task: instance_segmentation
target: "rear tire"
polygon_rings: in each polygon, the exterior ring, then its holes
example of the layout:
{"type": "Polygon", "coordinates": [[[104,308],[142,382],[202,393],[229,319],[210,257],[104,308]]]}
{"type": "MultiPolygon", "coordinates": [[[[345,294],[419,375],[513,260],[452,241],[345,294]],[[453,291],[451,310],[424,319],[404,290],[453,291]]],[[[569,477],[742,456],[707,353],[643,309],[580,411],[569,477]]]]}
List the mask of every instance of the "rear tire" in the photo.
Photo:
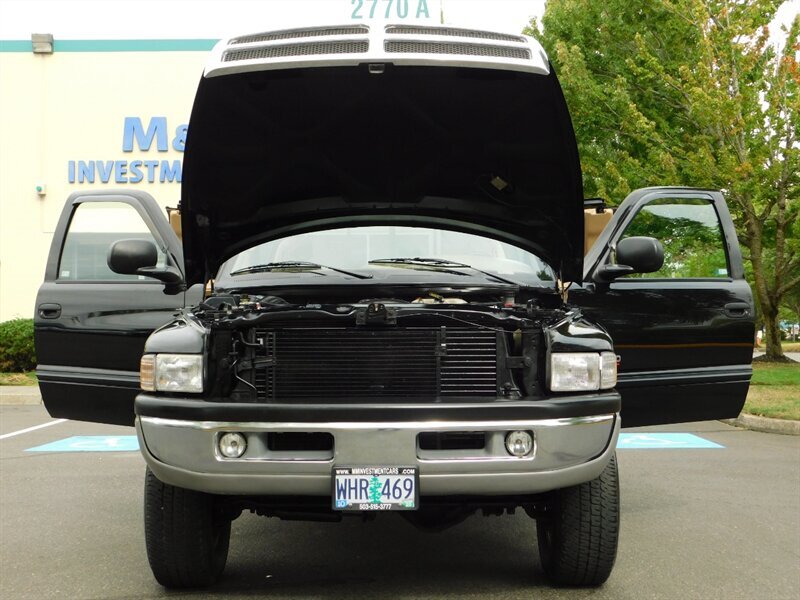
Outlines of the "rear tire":
{"type": "Polygon", "coordinates": [[[211,495],[166,484],[157,479],[149,468],[146,473],[144,507],[145,537],[148,559],[154,576],[159,583],[168,588],[207,587],[218,580],[225,566],[229,545],[231,522],[215,509],[215,498],[211,495]]]}
{"type": "Polygon", "coordinates": [[[616,458],[615,454],[599,477],[591,481],[553,492],[551,509],[537,521],[538,546],[542,567],[548,577],[555,583],[568,586],[599,586],[607,580],[613,568],[617,552],[619,529],[619,484],[616,458]]]}

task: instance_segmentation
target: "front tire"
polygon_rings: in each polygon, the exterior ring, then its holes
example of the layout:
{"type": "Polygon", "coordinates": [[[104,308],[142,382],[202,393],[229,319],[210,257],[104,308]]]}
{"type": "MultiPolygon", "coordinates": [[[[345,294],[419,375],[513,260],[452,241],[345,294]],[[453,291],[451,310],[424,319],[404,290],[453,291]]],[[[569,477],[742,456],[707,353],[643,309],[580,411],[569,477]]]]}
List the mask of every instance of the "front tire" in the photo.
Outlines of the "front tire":
{"type": "Polygon", "coordinates": [[[619,482],[615,453],[601,475],[593,480],[576,486],[554,491],[550,508],[537,522],[537,532],[539,552],[543,570],[554,583],[570,586],[599,586],[607,580],[611,573],[616,558],[619,532],[619,482]]]}
{"type": "Polygon", "coordinates": [[[148,559],[154,576],[159,583],[168,588],[207,587],[218,580],[225,566],[229,545],[231,522],[215,509],[214,496],[166,484],[157,479],[149,468],[146,473],[144,507],[145,537],[148,559]]]}

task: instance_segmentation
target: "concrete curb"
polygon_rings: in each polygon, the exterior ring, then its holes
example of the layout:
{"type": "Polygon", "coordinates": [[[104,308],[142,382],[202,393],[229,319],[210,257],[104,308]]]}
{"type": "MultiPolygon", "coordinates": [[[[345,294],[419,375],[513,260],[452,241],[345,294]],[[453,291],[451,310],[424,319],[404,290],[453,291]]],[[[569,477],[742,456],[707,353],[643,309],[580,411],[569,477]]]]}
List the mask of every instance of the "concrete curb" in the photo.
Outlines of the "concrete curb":
{"type": "Polygon", "coordinates": [[[730,419],[722,420],[725,424],[761,432],[800,436],[800,421],[793,420],[775,419],[742,413],[735,419],[730,419]]]}
{"type": "Polygon", "coordinates": [[[0,405],[4,406],[11,405],[35,405],[43,403],[38,386],[32,385],[30,386],[0,386],[0,405]]]}

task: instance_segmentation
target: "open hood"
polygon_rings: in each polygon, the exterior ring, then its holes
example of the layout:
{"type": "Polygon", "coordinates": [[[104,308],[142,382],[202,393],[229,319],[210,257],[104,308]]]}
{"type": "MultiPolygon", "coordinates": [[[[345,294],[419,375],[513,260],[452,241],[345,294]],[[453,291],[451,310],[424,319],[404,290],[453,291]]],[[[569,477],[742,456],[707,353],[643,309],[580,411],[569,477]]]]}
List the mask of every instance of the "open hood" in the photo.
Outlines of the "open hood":
{"type": "MultiPolygon", "coordinates": [[[[566,281],[581,277],[583,241],[582,183],[576,140],[560,86],[538,44],[529,38],[502,34],[511,41],[466,35],[464,29],[413,27],[417,46],[407,40],[402,52],[391,54],[389,43],[402,35],[386,33],[381,25],[381,40],[375,41],[376,32],[362,34],[369,43],[339,51],[299,35],[299,43],[288,42],[284,31],[220,42],[199,85],[191,117],[185,153],[181,207],[188,282],[200,282],[213,275],[224,260],[256,243],[308,231],[358,225],[401,225],[435,227],[485,235],[534,252],[554,267],[566,281]],[[303,43],[320,56],[296,56],[303,43]]],[[[339,47],[346,41],[339,28],[334,36],[339,47]]]]}

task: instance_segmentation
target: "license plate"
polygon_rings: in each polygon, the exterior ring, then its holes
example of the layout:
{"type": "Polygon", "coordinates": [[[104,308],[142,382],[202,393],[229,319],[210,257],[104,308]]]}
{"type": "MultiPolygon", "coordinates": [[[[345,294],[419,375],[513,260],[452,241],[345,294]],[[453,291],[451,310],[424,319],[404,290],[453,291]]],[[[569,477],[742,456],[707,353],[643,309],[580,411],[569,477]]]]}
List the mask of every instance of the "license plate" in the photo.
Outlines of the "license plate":
{"type": "Polygon", "coordinates": [[[416,467],[334,467],[332,497],[333,509],[343,511],[376,511],[399,510],[416,510],[418,506],[418,472],[416,467]]]}

